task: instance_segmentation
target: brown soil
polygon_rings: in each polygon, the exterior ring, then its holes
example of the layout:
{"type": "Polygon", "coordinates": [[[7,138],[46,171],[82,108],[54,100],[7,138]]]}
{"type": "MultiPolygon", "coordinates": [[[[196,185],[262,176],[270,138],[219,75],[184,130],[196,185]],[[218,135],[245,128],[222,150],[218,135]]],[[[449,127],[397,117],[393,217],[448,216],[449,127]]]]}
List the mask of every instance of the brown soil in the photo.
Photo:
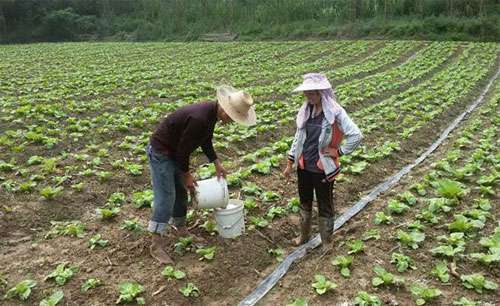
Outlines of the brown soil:
{"type": "MultiPolygon", "coordinates": [[[[117,284],[123,281],[136,280],[145,286],[146,291],[143,295],[148,305],[234,305],[251,291],[278,263],[266,253],[268,249],[282,246],[288,254],[294,249],[288,242],[297,235],[298,216],[291,215],[273,222],[266,228],[259,231],[249,231],[239,239],[228,241],[219,239],[196,227],[192,232],[207,241],[207,245],[217,245],[216,257],[210,264],[199,260],[197,254],[174,255],[178,268],[187,273],[187,280],[168,281],[161,274],[162,266],[155,264],[148,254],[149,238],[147,234],[132,234],[118,228],[123,220],[138,217],[144,227],[149,217],[150,210],[136,210],[127,203],[115,220],[109,223],[96,220],[94,209],[104,204],[110,193],[120,191],[130,194],[134,191],[149,188],[147,169],[146,175],[135,178],[120,174],[105,183],[89,182],[84,193],[71,192],[54,201],[48,202],[25,195],[0,193],[0,202],[3,208],[0,212],[0,276],[8,281],[9,288],[19,281],[29,278],[37,280],[38,284],[27,303],[9,300],[1,301],[6,305],[30,305],[49,295],[57,286],[52,282],[43,280],[59,263],[66,262],[72,266],[79,266],[79,272],[62,289],[65,294],[64,305],[110,305],[118,298],[117,284]],[[81,239],[61,237],[48,240],[42,239],[52,220],[76,220],[84,222],[87,226],[85,238],[81,239]],[[200,298],[184,298],[177,290],[191,280],[200,288],[201,294],[200,298]],[[94,233],[99,233],[110,242],[106,248],[92,250],[88,249],[88,240],[94,233]],[[80,286],[88,277],[99,277],[105,284],[85,294],[80,292],[80,286]]],[[[336,187],[337,213],[341,213],[364,193],[413,159],[436,138],[437,133],[445,126],[466,106],[469,96],[401,144],[402,151],[370,167],[360,176],[354,177],[349,184],[341,183],[336,187]]],[[[328,263],[328,259],[341,248],[342,236],[337,235],[334,251],[316,250],[288,272],[295,278],[285,278],[280,284],[278,293],[273,293],[263,301],[261,305],[279,304],[310,286],[311,274],[328,263]]],[[[280,171],[275,169],[271,175],[251,177],[263,188],[278,192],[283,198],[277,204],[286,205],[286,199],[296,196],[295,179],[285,182],[280,175],[280,171]]],[[[347,233],[360,233],[378,205],[374,204],[345,228],[347,233]]],[[[366,255],[363,260],[375,262],[388,253],[388,245],[380,244],[372,256],[366,255]]],[[[383,299],[389,301],[397,296],[398,300],[409,301],[410,297],[404,292],[392,290],[383,299]]],[[[350,283],[336,292],[354,292],[368,284],[362,283],[350,283]]],[[[371,272],[354,270],[352,279],[362,279],[371,272]]],[[[331,305],[331,296],[316,299],[317,304],[331,305]]],[[[259,203],[261,213],[267,210],[269,204],[259,203]]],[[[167,239],[171,248],[176,239],[171,234],[167,239]]],[[[345,297],[339,294],[336,301],[340,304],[345,297]]],[[[0,286],[0,296],[7,290],[0,286]]],[[[374,144],[378,138],[366,141],[374,144]]],[[[330,275],[338,277],[337,271],[330,275]]]]}

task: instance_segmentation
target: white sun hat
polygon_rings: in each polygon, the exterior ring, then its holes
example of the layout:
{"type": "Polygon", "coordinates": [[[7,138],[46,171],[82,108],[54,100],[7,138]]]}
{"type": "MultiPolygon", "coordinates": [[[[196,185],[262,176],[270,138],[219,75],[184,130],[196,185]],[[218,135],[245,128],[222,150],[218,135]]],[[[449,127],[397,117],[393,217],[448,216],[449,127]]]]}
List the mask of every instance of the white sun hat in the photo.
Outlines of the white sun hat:
{"type": "Polygon", "coordinates": [[[246,92],[238,90],[230,86],[226,85],[222,85],[217,88],[217,97],[219,104],[222,108],[229,116],[234,122],[247,126],[251,126],[256,124],[256,118],[255,107],[251,95],[246,92]]]}
{"type": "Polygon", "coordinates": [[[303,83],[299,86],[294,89],[293,92],[297,92],[313,90],[321,90],[333,88],[325,75],[320,73],[308,73],[303,76],[303,83]]]}

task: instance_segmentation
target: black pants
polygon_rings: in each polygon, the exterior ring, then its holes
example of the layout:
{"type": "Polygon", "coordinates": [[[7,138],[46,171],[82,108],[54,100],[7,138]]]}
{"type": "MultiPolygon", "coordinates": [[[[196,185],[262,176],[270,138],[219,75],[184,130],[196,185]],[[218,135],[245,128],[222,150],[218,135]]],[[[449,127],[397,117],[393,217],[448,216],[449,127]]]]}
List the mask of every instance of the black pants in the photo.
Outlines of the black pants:
{"type": "Polygon", "coordinates": [[[302,209],[311,212],[312,210],[313,195],[315,191],[318,204],[319,216],[327,218],[334,218],[333,197],[333,182],[327,182],[324,173],[316,173],[300,169],[297,170],[298,178],[298,190],[302,209]]]}

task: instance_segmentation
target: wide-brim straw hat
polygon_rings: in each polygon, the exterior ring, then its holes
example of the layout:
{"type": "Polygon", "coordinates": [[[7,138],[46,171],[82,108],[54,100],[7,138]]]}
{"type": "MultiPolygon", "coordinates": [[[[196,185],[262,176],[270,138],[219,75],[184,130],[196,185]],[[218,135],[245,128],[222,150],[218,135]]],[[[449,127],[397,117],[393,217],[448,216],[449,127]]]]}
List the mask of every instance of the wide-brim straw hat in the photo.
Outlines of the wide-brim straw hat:
{"type": "Polygon", "coordinates": [[[238,90],[230,86],[226,85],[221,86],[217,87],[217,97],[219,104],[222,108],[229,116],[234,122],[247,126],[251,126],[256,124],[256,116],[255,107],[251,95],[246,92],[238,90]]]}
{"type": "Polygon", "coordinates": [[[303,76],[303,83],[294,89],[293,92],[298,92],[314,90],[318,90],[331,89],[332,87],[330,83],[325,75],[320,73],[308,73],[303,76]]]}

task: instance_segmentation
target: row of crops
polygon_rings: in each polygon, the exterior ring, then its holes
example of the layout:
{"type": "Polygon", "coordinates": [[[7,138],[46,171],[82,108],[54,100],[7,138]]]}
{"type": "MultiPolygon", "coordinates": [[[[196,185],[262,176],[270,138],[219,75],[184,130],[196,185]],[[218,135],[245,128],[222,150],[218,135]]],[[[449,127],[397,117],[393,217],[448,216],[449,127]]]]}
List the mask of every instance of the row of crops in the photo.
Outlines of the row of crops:
{"type": "MultiPolygon", "coordinates": [[[[359,185],[372,186],[384,178],[373,174],[381,163],[402,164],[422,148],[414,147],[421,137],[433,137],[446,122],[439,121],[462,107],[477,91],[495,68],[498,58],[498,45],[486,43],[387,41],[336,41],[332,42],[141,44],[50,44],[1,47],[0,54],[7,60],[0,63],[0,115],[0,177],[1,223],[20,227],[13,233],[6,233],[4,258],[17,263],[0,274],[0,286],[9,300],[45,300],[46,305],[54,305],[70,293],[73,301],[90,299],[94,303],[154,302],[167,299],[179,304],[206,303],[223,300],[229,305],[233,304],[252,288],[240,289],[228,276],[240,275],[255,285],[264,271],[276,265],[292,248],[287,242],[294,234],[299,206],[294,184],[285,185],[279,175],[293,134],[295,114],[304,98],[289,93],[304,72],[324,71],[335,85],[340,100],[363,131],[366,141],[353,155],[342,157],[343,171],[336,188],[338,193],[359,185]],[[218,241],[211,212],[188,211],[188,225],[196,236],[171,237],[171,247],[176,257],[177,267],[153,267],[143,245],[148,238],[144,229],[152,202],[152,194],[144,149],[153,128],[165,114],[185,104],[214,98],[213,86],[225,82],[249,90],[256,101],[258,124],[253,128],[216,127],[214,144],[229,172],[228,180],[234,196],[245,200],[247,234],[235,243],[218,241]],[[25,264],[30,255],[22,250],[17,235],[34,242],[33,253],[45,259],[39,268],[25,264]],[[41,246],[62,246],[66,251],[36,250],[41,246]],[[240,267],[224,272],[229,264],[240,267]],[[235,294],[222,293],[229,286],[235,294]],[[176,290],[165,290],[165,285],[176,290]]],[[[192,158],[199,179],[214,176],[216,170],[200,154],[192,158]]],[[[342,197],[341,209],[345,209],[359,194],[352,192],[342,197]]],[[[350,254],[337,259],[344,275],[349,267],[350,254]]],[[[494,197],[495,177],[489,193],[478,193],[479,198],[494,197]]],[[[353,247],[363,248],[363,239],[353,239],[353,247]]],[[[411,238],[418,231],[401,230],[411,238]]],[[[317,281],[325,285],[329,279],[320,277],[317,281]]]]}
{"type": "MultiPolygon", "coordinates": [[[[428,163],[412,177],[408,179],[391,194],[382,198],[371,208],[359,217],[362,221],[356,233],[342,238],[342,242],[335,246],[335,250],[314,271],[304,272],[312,267],[305,262],[297,272],[286,277],[284,281],[294,284],[303,283],[305,274],[310,277],[311,288],[317,294],[316,298],[306,287],[296,286],[294,294],[306,296],[294,299],[290,305],[299,305],[309,301],[314,304],[331,300],[325,297],[330,292],[331,296],[339,294],[348,299],[355,305],[382,305],[391,301],[395,295],[403,299],[398,302],[421,305],[429,303],[443,305],[492,305],[498,302],[494,293],[498,286],[498,263],[500,259],[500,231],[495,186],[498,182],[498,144],[498,132],[500,92],[499,81],[491,97],[461,129],[455,132],[443,149],[433,155],[428,163]],[[349,284],[354,280],[358,288],[346,295],[349,284]]],[[[337,303],[343,301],[337,297],[337,303]]]]}

